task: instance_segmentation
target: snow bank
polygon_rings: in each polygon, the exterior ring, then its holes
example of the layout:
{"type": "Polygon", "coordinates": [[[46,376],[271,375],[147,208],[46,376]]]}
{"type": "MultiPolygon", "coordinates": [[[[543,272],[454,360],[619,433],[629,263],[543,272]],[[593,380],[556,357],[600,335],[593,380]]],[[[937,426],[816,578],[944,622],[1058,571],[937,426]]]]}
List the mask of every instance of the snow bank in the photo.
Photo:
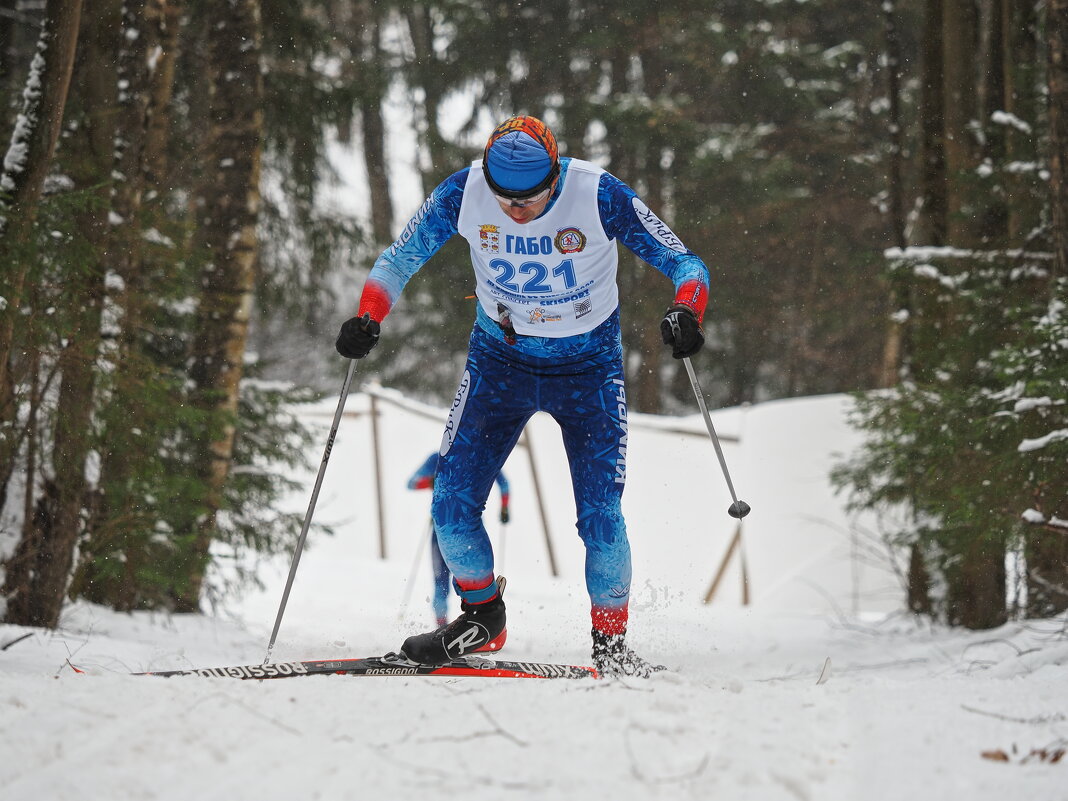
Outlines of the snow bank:
{"type": "MultiPolygon", "coordinates": [[[[285,558],[262,566],[266,588],[207,616],[120,615],[82,603],[69,606],[56,632],[0,625],[0,787],[5,801],[286,798],[352,799],[484,794],[511,801],[569,798],[830,801],[965,797],[972,801],[1064,797],[1066,761],[1052,762],[1068,739],[1068,619],[1008,624],[994,633],[942,630],[897,614],[875,614],[899,602],[888,575],[859,557],[863,549],[825,478],[834,453],[856,447],[842,419],[848,400],[830,397],[767,404],[715,414],[738,493],[754,507],[742,530],[753,604],[743,608],[735,561],[711,606],[701,601],[738,524],[725,514],[730,500],[700,419],[633,421],[626,502],[637,567],[631,636],[635,649],[672,669],[649,680],[563,681],[318,676],[264,682],[130,676],[141,670],[261,663],[288,569],[285,558]],[[833,660],[830,681],[814,684],[825,658],[833,660]]],[[[275,650],[276,660],[372,655],[397,648],[404,635],[429,625],[429,570],[419,542],[426,532],[428,494],[405,490],[407,476],[437,443],[442,425],[434,410],[378,401],[386,558],[381,560],[367,394],[353,395],[333,452],[317,515],[337,526],[335,537],[313,536],[303,557],[275,650]]],[[[506,468],[513,487],[513,524],[489,524],[509,583],[509,658],[587,663],[590,625],[562,449],[551,420],[535,419],[530,431],[560,576],[552,577],[526,449],[517,450],[506,468]]],[[[316,468],[336,402],[315,409],[324,440],[308,444],[316,468]]],[[[286,501],[303,511],[304,491],[286,501]]]]}

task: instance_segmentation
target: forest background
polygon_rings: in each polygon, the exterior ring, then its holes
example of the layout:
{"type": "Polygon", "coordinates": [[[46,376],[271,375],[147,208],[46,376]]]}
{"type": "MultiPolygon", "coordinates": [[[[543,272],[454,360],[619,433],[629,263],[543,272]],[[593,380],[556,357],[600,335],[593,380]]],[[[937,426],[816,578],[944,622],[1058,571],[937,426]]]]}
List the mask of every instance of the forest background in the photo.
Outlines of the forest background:
{"type": "MultiPolygon", "coordinates": [[[[869,446],[840,468],[835,478],[857,507],[906,510],[907,525],[885,532],[887,545],[912,555],[904,601],[915,612],[980,629],[1014,616],[1049,616],[1068,607],[1068,292],[1068,0],[717,0],[710,2],[357,2],[353,0],[6,0],[0,4],[0,92],[6,148],[0,190],[0,547],[3,613],[7,622],[54,627],[66,598],[81,597],[121,609],[197,610],[221,588],[204,582],[209,564],[249,549],[270,553],[289,548],[298,521],[274,511],[286,472],[307,449],[291,405],[335,389],[344,368],[331,347],[371,264],[438,181],[476,157],[493,122],[516,113],[535,113],[555,128],[565,155],[591,159],[629,183],[713,269],[706,349],[695,364],[715,406],[834,392],[860,392],[856,423],[869,433],[869,446]],[[339,197],[339,169],[356,161],[367,181],[361,198],[339,197]]],[[[471,325],[471,275],[462,243],[453,241],[412,281],[360,374],[440,404],[452,395],[471,325]]],[[[679,413],[692,403],[686,373],[664,354],[657,327],[670,293],[662,276],[624,253],[620,273],[629,397],[638,412],[679,413]]]]}

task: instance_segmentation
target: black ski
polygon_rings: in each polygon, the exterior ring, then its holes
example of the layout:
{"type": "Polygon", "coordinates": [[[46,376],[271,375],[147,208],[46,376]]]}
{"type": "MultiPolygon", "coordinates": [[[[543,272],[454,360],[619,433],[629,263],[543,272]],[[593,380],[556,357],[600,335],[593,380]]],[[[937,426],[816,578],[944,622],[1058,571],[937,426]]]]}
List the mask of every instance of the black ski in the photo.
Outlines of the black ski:
{"type": "Polygon", "coordinates": [[[261,680],[323,674],[340,674],[356,676],[451,676],[497,678],[574,679],[600,677],[594,667],[575,665],[495,660],[474,656],[469,656],[441,665],[425,665],[412,662],[400,654],[390,653],[379,657],[281,662],[262,665],[251,665],[147,672],[136,674],[168,677],[193,675],[198,676],[261,680]]]}

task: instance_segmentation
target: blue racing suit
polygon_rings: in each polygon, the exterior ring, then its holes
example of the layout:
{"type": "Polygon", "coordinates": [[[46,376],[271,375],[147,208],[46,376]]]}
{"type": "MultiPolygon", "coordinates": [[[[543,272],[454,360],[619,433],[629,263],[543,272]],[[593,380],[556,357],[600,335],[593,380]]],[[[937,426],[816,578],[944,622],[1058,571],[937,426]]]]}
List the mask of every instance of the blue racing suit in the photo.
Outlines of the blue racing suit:
{"type": "Polygon", "coordinates": [[[436,188],[398,238],[376,261],[361,295],[359,311],[381,323],[409,279],[453,235],[460,232],[471,244],[480,300],[471,337],[468,358],[443,437],[431,511],[441,551],[464,601],[475,605],[496,595],[490,540],[482,522],[482,513],[494,480],[529,419],[536,411],[547,411],[561,426],[572,479],[578,532],[586,548],[585,576],[594,628],[608,635],[626,631],[632,560],[620,503],[626,477],[628,427],[618,307],[615,298],[615,248],[606,268],[605,243],[619,242],[670,278],[676,290],[671,305],[686,305],[702,320],[710,283],[707,267],[622,181],[584,161],[562,158],[559,181],[545,210],[531,223],[510,226],[503,212],[493,215],[493,199],[481,178],[479,161],[449,177],[436,188]],[[600,246],[597,269],[584,268],[580,258],[600,246]],[[553,215],[556,204],[582,224],[553,215]],[[569,173],[575,173],[569,195],[569,173]]]}

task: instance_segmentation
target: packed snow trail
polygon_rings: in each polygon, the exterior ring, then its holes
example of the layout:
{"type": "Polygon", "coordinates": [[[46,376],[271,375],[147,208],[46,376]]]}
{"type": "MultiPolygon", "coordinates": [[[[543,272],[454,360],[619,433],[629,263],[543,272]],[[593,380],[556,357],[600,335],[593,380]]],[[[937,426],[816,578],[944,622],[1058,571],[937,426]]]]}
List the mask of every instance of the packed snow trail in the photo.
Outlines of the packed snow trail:
{"type": "MultiPolygon", "coordinates": [[[[246,681],[193,677],[166,680],[130,673],[261,663],[288,570],[288,556],[261,565],[264,589],[227,602],[211,616],[125,615],[78,603],[66,609],[57,632],[0,626],[0,793],[5,801],[283,798],[354,799],[488,792],[508,801],[568,798],[834,801],[967,798],[971,801],[1066,798],[1068,758],[1053,761],[1068,741],[1068,619],[1014,623],[986,632],[949,631],[892,611],[902,596],[871,537],[873,521],[851,520],[827,484],[827,468],[857,441],[841,420],[849,401],[830,396],[714,413],[738,491],[753,505],[741,537],[753,606],[740,607],[740,553],[735,553],[712,604],[701,603],[739,525],[724,513],[730,501],[700,418],[645,420],[633,424],[626,505],[635,554],[631,645],[670,669],[651,678],[578,681],[387,677],[364,681],[334,674],[291,681],[246,681]],[[816,684],[828,657],[834,666],[828,682],[816,684]]],[[[407,635],[431,626],[429,566],[414,561],[427,524],[425,499],[404,489],[407,477],[440,435],[440,422],[396,415],[383,405],[386,559],[379,558],[366,414],[344,418],[316,517],[335,526],[333,538],[311,532],[280,631],[273,660],[342,659],[395,651],[407,635]]],[[[512,519],[508,529],[509,637],[502,660],[589,664],[588,598],[582,585],[582,551],[574,531],[562,452],[549,420],[531,425],[561,576],[551,577],[526,452],[510,459],[512,519]]],[[[314,473],[288,504],[303,511],[314,473]]],[[[351,411],[367,412],[366,395],[352,396],[351,411]]],[[[322,453],[320,442],[308,444],[313,465],[322,453]]],[[[335,401],[320,419],[325,437],[335,401]]]]}
{"type": "MultiPolygon", "coordinates": [[[[1063,798],[1066,765],[1032,756],[1062,750],[1068,735],[1068,653],[1063,620],[1015,624],[984,634],[931,629],[900,618],[878,623],[730,610],[705,620],[665,605],[654,616],[674,621],[672,637],[635,636],[635,642],[676,668],[650,679],[561,682],[394,677],[358,682],[341,675],[266,682],[192,677],[166,680],[128,673],[253,659],[262,650],[263,638],[219,619],[120,614],[77,605],[57,633],[37,632],[0,654],[0,782],[6,799],[221,799],[294,796],[333,799],[437,793],[448,787],[477,787],[512,800],[554,797],[792,799],[971,798],[1063,798]],[[825,653],[833,655],[835,676],[821,687],[816,684],[825,653]],[[68,656],[89,672],[78,676],[67,667],[68,656]],[[1001,751],[1008,762],[983,756],[1001,751]]],[[[528,627],[511,658],[582,656],[551,623],[528,627]]],[[[340,658],[358,645],[290,638],[285,651],[340,658]]],[[[27,631],[0,626],[0,647],[27,631]]],[[[563,604],[542,599],[546,613],[561,612],[563,604]]]]}

